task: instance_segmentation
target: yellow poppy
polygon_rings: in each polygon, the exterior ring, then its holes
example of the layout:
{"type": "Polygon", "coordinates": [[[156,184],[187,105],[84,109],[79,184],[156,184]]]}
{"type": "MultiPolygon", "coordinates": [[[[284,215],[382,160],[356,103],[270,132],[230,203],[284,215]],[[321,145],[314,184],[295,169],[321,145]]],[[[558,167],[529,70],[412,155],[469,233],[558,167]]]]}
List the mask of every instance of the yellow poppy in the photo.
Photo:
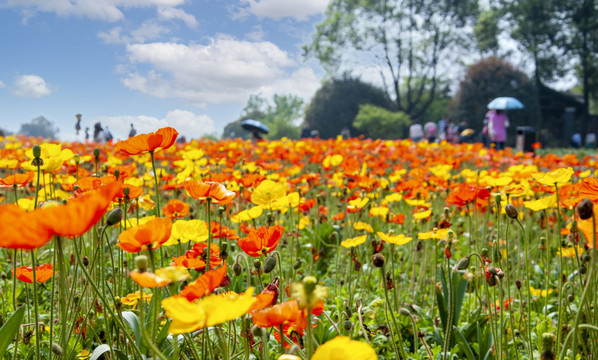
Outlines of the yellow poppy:
{"type": "Polygon", "coordinates": [[[263,180],[258,186],[251,195],[251,200],[254,204],[259,205],[270,208],[271,204],[275,201],[286,196],[286,188],[285,184],[277,182],[270,180],[263,180]]]}
{"type": "Polygon", "coordinates": [[[409,243],[412,239],[412,237],[408,237],[403,234],[395,235],[389,235],[381,232],[377,232],[377,233],[381,240],[385,241],[385,242],[397,245],[403,245],[409,243]]]}
{"type": "Polygon", "coordinates": [[[191,302],[182,296],[175,296],[167,298],[162,301],[162,306],[165,312],[166,316],[172,319],[169,329],[169,333],[174,334],[188,333],[203,328],[216,325],[226,321],[233,320],[247,313],[255,301],[253,294],[254,289],[249,287],[244,294],[240,295],[230,292],[218,295],[210,295],[199,300],[191,302]]]}
{"type": "Polygon", "coordinates": [[[570,181],[571,178],[574,173],[573,169],[570,167],[566,168],[561,168],[550,171],[546,173],[537,173],[533,174],[534,179],[535,179],[540,183],[547,186],[553,186],[557,185],[559,187],[570,181]]]}
{"type": "Polygon", "coordinates": [[[257,218],[262,215],[263,211],[263,207],[260,205],[253,207],[249,209],[244,210],[230,217],[230,221],[237,223],[244,221],[250,221],[257,218]]]}
{"type": "Polygon", "coordinates": [[[197,242],[202,242],[207,240],[209,235],[206,223],[201,220],[193,219],[195,220],[178,220],[173,224],[170,237],[162,246],[168,246],[178,244],[178,242],[185,243],[190,241],[197,242]]]}
{"type": "Polygon", "coordinates": [[[415,213],[413,216],[414,218],[419,220],[427,218],[431,215],[432,211],[430,208],[429,210],[421,212],[415,213]]]}
{"type": "MultiPolygon", "coordinates": [[[[561,247],[561,249],[556,253],[559,255],[563,257],[567,257],[571,258],[576,256],[576,249],[572,247],[561,247]]],[[[576,246],[577,250],[577,254],[581,254],[584,252],[584,248],[581,246],[576,246]]]]}
{"type": "Polygon", "coordinates": [[[405,199],[405,201],[408,205],[413,206],[418,206],[427,207],[427,208],[431,207],[431,203],[424,201],[426,200],[410,199],[405,199]]]}
{"type": "Polygon", "coordinates": [[[304,216],[302,217],[301,217],[297,226],[297,228],[301,230],[307,227],[310,223],[311,222],[309,217],[304,216]]]}
{"type": "Polygon", "coordinates": [[[364,243],[367,239],[367,235],[363,235],[357,237],[345,240],[340,243],[340,245],[346,248],[355,247],[364,243]]]}
{"type": "Polygon", "coordinates": [[[355,222],[353,226],[355,230],[364,230],[368,232],[369,233],[373,233],[374,231],[373,227],[369,224],[362,222],[355,222]]]}
{"type": "Polygon", "coordinates": [[[369,201],[369,198],[365,197],[363,198],[359,198],[352,200],[348,201],[349,205],[360,209],[364,207],[369,201]]]}
{"type": "Polygon", "coordinates": [[[334,154],[336,155],[329,155],[323,160],[322,165],[325,168],[329,168],[335,166],[337,166],[341,164],[343,160],[343,156],[338,154],[334,154]]]}
{"type": "Polygon", "coordinates": [[[530,287],[530,294],[535,297],[546,297],[546,296],[554,291],[553,289],[548,289],[548,291],[545,289],[536,289],[531,286],[530,287]]]}
{"type": "Polygon", "coordinates": [[[397,202],[401,201],[403,197],[401,194],[397,193],[393,193],[393,194],[388,195],[382,200],[382,204],[385,205],[391,202],[397,202]]]}
{"type": "Polygon", "coordinates": [[[552,208],[557,207],[557,199],[556,194],[554,194],[535,200],[528,201],[524,201],[524,206],[527,208],[531,209],[533,211],[537,211],[544,210],[548,208],[552,208]]]}
{"type": "Polygon", "coordinates": [[[333,339],[325,343],[317,348],[311,360],[328,360],[332,359],[355,360],[375,360],[378,358],[373,348],[366,343],[350,339],[349,337],[338,336],[333,339]]]}
{"type": "Polygon", "coordinates": [[[418,239],[422,240],[431,239],[436,239],[438,240],[447,238],[448,236],[449,231],[452,231],[449,229],[437,229],[439,230],[434,230],[427,232],[423,232],[418,234],[418,239]]]}
{"type": "Polygon", "coordinates": [[[384,220],[385,220],[389,210],[387,207],[371,207],[370,210],[369,215],[372,216],[377,216],[384,220]]]}

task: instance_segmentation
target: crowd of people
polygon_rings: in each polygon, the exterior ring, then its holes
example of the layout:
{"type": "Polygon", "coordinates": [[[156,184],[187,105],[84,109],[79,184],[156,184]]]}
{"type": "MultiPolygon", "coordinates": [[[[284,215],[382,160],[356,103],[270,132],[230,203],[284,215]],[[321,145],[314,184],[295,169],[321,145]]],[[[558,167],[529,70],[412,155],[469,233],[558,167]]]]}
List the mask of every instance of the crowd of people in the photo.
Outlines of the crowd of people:
{"type": "Polygon", "coordinates": [[[462,121],[457,124],[450,117],[444,116],[437,122],[429,121],[422,125],[420,121],[416,121],[409,127],[409,138],[416,142],[426,140],[431,143],[436,142],[446,141],[450,143],[465,143],[477,141],[481,141],[487,146],[493,144],[498,149],[504,149],[509,123],[509,119],[503,110],[490,110],[486,115],[483,128],[477,139],[475,130],[469,127],[468,121],[462,121]]]}

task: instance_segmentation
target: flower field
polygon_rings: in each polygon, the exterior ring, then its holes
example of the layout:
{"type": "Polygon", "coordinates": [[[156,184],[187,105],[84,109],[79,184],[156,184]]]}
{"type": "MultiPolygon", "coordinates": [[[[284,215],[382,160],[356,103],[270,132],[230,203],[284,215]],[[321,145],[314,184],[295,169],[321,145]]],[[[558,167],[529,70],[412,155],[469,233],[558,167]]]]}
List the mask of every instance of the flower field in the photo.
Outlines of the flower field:
{"type": "Polygon", "coordinates": [[[0,359],[390,359],[592,359],[598,352],[598,307],[594,216],[598,200],[597,155],[587,156],[520,153],[483,148],[481,144],[415,143],[408,140],[318,139],[268,141],[210,140],[177,141],[178,132],[170,127],[112,144],[61,143],[14,137],[0,138],[0,272],[0,359]]]}

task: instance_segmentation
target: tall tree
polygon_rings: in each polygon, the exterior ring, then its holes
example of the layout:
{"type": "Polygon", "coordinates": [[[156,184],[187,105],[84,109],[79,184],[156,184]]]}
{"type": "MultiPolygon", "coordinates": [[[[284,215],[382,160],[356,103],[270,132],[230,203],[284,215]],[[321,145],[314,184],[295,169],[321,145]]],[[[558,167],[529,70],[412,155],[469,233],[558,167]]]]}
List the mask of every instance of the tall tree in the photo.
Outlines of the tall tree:
{"type": "Polygon", "coordinates": [[[332,0],[328,7],[325,20],[317,26],[317,30],[310,44],[304,47],[306,56],[316,57],[332,75],[336,76],[356,67],[365,68],[378,68],[390,97],[394,99],[396,110],[405,112],[412,118],[419,118],[434,100],[442,77],[442,69],[453,69],[459,50],[469,46],[468,36],[477,16],[478,9],[477,0],[332,0]]]}
{"type": "Polygon", "coordinates": [[[19,134],[27,136],[37,137],[41,137],[45,139],[55,139],[59,133],[59,129],[54,123],[43,116],[39,116],[26,123],[22,123],[19,132],[19,134]]]}

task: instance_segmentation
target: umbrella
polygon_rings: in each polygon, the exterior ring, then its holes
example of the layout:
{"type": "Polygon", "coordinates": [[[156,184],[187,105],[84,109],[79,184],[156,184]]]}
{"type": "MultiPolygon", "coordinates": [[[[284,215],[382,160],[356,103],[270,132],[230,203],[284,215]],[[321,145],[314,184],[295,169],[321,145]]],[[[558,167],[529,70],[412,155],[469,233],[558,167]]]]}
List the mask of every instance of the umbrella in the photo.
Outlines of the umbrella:
{"type": "Polygon", "coordinates": [[[257,131],[266,134],[270,131],[269,130],[267,126],[259,121],[251,119],[247,119],[249,120],[244,120],[240,122],[241,126],[245,129],[249,131],[257,131]]]}
{"type": "Polygon", "coordinates": [[[502,110],[515,109],[521,109],[525,107],[518,99],[511,97],[498,97],[491,101],[487,106],[488,109],[502,110]]]}

